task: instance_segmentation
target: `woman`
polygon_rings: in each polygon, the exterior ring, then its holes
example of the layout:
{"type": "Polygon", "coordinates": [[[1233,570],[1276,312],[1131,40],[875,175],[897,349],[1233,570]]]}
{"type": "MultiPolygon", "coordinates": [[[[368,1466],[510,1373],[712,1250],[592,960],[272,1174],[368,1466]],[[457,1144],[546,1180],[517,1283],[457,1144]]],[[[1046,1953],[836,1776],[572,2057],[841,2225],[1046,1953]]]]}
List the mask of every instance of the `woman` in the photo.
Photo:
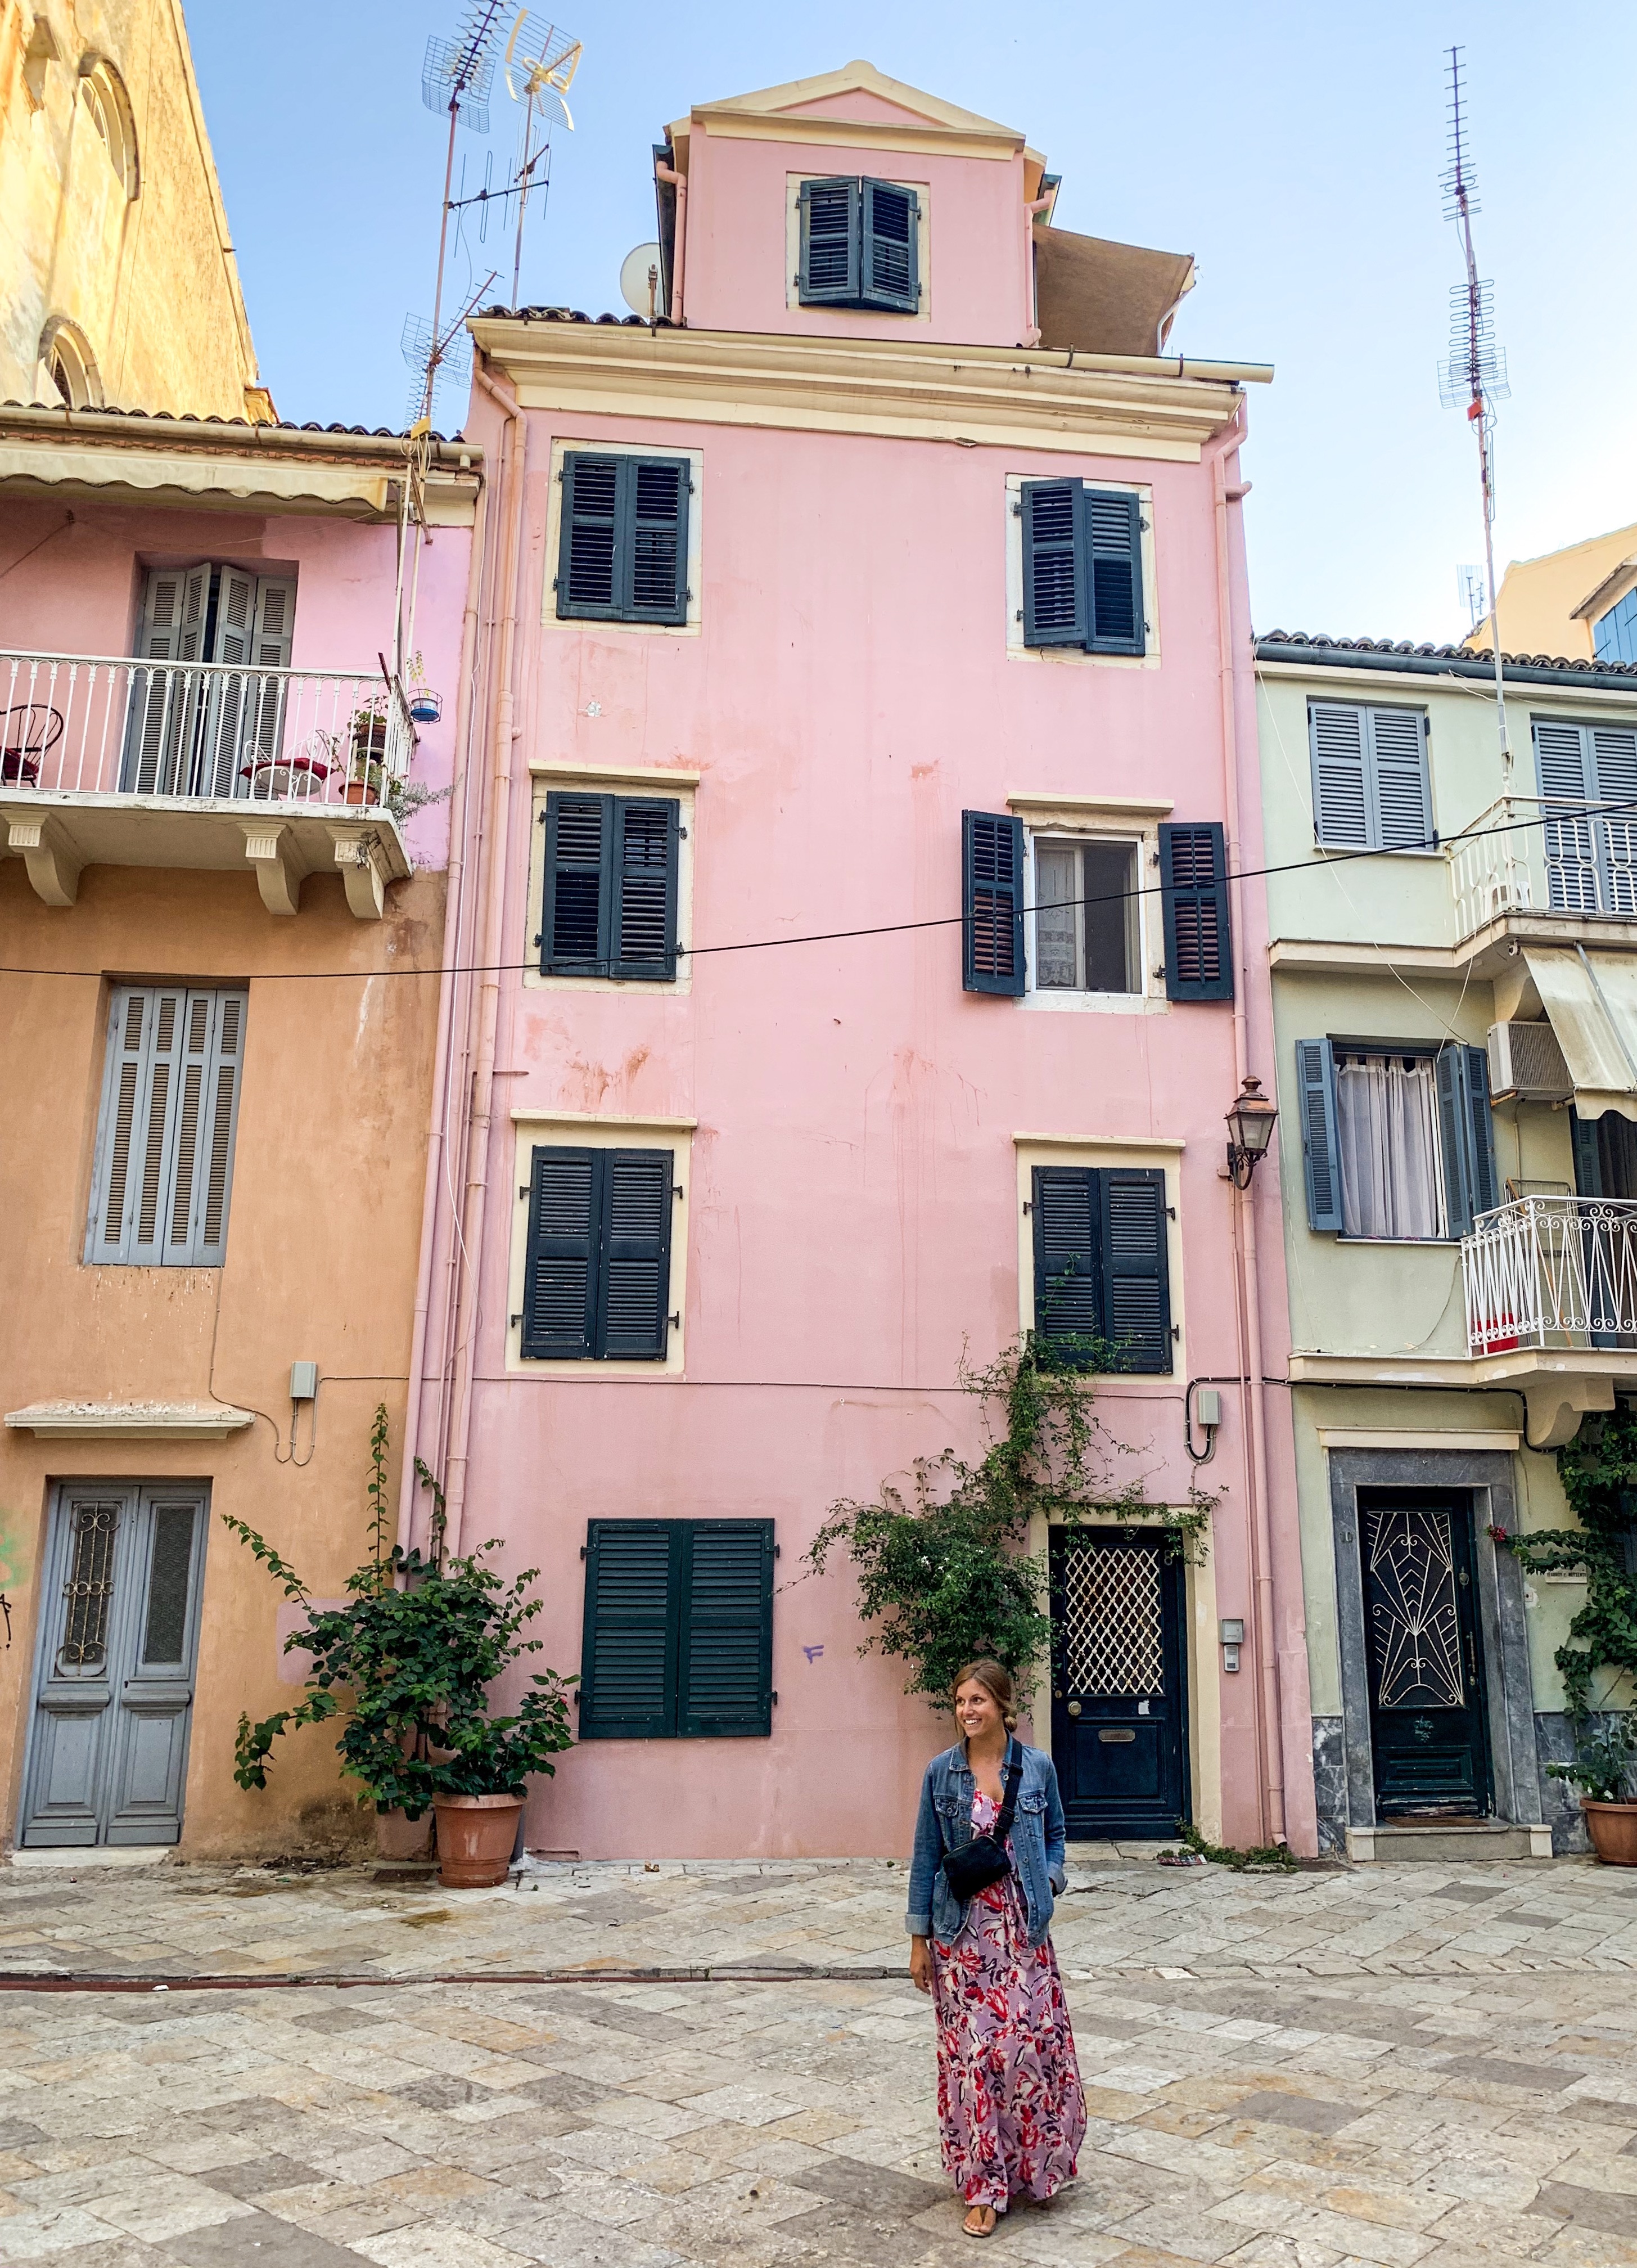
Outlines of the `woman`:
{"type": "Polygon", "coordinates": [[[969,2205],[963,2231],[976,2239],[991,2235],[1014,2194],[1045,2202],[1072,2177],[1085,2129],[1085,2110],[1069,2020],[1049,1932],[1054,1894],[1065,1889],[1065,1823],[1052,1761],[1015,1738],[1017,1708],[1013,1678],[999,1661],[980,1659],[962,1670],[951,1691],[961,1742],[931,1761],[924,1778],[910,1875],[907,1917],[913,1982],[933,1997],[937,2022],[938,2107],[943,2163],[969,2205]],[[1012,1870],[960,1904],[943,1871],[944,1852],[990,1830],[1000,1815],[1012,1767],[1019,1767],[1014,1815],[1004,1845],[1012,1870]]]}

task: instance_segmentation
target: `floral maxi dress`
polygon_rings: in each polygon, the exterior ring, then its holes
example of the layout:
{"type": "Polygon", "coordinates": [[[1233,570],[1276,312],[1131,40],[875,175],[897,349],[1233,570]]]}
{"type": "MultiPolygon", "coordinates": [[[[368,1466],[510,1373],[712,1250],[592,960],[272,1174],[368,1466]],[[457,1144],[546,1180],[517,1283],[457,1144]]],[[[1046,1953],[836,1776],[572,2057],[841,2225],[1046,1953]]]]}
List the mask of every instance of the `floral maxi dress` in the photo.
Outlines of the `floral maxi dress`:
{"type": "MultiPolygon", "coordinates": [[[[937,2029],[938,2104],[943,2162],[966,2202],[1005,2212],[1013,2193],[1045,2202],[1074,2176],[1087,2120],[1070,2021],[1051,1940],[1030,1947],[1022,1889],[1014,1873],[973,1897],[953,1943],[933,1942],[933,1994],[937,2029]]],[[[980,1789],[974,1795],[971,1821],[975,1834],[989,1830],[1000,1808],[980,1789]]]]}

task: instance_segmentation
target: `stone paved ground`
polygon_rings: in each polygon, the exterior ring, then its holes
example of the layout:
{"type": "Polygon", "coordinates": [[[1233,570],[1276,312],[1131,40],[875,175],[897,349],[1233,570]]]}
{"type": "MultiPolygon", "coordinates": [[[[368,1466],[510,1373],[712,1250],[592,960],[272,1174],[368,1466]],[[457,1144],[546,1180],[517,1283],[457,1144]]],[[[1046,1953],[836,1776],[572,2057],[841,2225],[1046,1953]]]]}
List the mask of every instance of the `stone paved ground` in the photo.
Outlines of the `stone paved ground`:
{"type": "MultiPolygon", "coordinates": [[[[363,1874],[296,1877],[172,1867],[128,1871],[0,1869],[0,1962],[18,1990],[0,1991],[0,2259],[80,2268],[936,2268],[971,2257],[936,2161],[929,2013],[902,1977],[901,1868],[791,1866],[562,1868],[520,1890],[466,1894],[379,1888],[363,1874]],[[123,1972],[134,1990],[28,1990],[55,1968],[60,1978],[123,1972]],[[483,1971],[577,1970],[552,1983],[483,1983],[483,1971]],[[246,1984],[189,1990],[187,1977],[228,1971],[246,1984]],[[277,1981],[324,1973],[369,1977],[356,1986],[277,1981]],[[644,1981],[642,1970],[713,1973],[644,1981]]],[[[1637,2263],[1637,1878],[1569,1861],[1252,1877],[1130,1865],[1081,1870],[1057,1929],[1093,2119],[1078,2183],[1048,2209],[1018,2208],[995,2239],[998,2256],[1064,2268],[1231,2261],[1246,2268],[1499,2268],[1502,2262],[1637,2263]]]]}

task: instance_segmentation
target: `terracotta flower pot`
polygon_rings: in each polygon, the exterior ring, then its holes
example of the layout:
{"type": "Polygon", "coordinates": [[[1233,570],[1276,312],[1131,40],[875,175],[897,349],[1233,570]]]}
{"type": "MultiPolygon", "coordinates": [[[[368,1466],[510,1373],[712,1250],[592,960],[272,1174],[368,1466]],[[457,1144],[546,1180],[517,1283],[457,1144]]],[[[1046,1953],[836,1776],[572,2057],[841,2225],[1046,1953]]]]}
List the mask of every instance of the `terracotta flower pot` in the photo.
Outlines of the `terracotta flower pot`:
{"type": "Polygon", "coordinates": [[[1582,1808],[1594,1852],[1602,1863],[1637,1867],[1637,1802],[1606,1802],[1582,1797],[1582,1808]]]}
{"type": "Polygon", "coordinates": [[[492,1887],[506,1881],[524,1798],[510,1794],[438,1796],[435,1800],[440,1881],[445,1888],[492,1887]]]}

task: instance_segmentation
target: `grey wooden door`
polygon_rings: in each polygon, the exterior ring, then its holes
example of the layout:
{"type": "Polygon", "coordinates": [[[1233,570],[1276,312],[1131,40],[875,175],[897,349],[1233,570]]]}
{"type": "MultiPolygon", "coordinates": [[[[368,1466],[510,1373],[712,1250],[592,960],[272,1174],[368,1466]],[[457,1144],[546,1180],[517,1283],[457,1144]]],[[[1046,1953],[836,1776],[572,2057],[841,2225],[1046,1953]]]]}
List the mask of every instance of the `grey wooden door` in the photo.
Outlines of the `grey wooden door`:
{"type": "Polygon", "coordinates": [[[207,1527],[208,1492],[197,1484],[61,1484],[52,1512],[20,1842],[29,1847],[172,1844],[180,1837],[207,1527]]]}

